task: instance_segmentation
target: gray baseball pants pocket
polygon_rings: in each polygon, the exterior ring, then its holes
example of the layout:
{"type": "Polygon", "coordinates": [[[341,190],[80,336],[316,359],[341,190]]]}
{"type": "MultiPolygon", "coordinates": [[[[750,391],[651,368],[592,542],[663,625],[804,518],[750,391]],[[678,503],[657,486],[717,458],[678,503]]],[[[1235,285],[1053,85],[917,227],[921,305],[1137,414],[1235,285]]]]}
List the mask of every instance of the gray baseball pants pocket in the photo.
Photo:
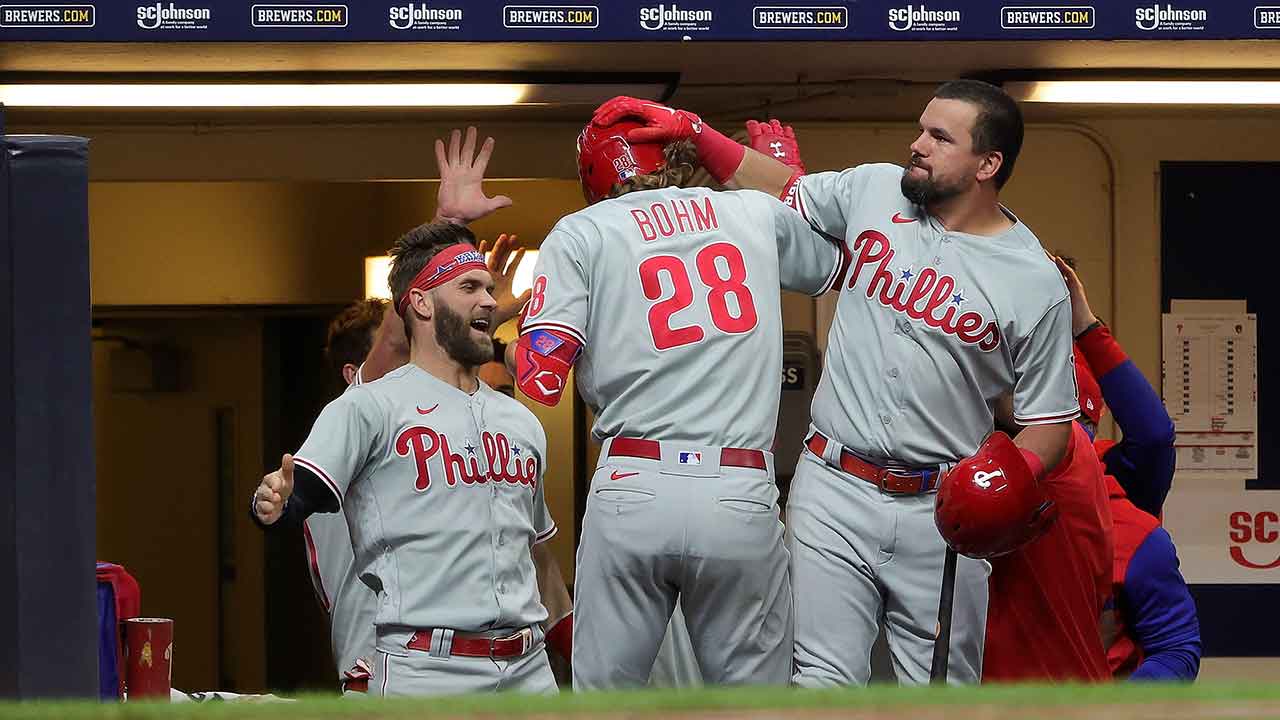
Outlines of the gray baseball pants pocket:
{"type": "Polygon", "coordinates": [[[792,633],[792,602],[788,562],[771,471],[718,466],[712,449],[702,452],[703,465],[684,474],[672,462],[608,456],[605,452],[594,476],[585,514],[576,567],[573,666],[575,690],[641,687],[648,683],[656,655],[678,598],[685,616],[693,651],[706,684],[788,684],[791,675],[792,633]]]}

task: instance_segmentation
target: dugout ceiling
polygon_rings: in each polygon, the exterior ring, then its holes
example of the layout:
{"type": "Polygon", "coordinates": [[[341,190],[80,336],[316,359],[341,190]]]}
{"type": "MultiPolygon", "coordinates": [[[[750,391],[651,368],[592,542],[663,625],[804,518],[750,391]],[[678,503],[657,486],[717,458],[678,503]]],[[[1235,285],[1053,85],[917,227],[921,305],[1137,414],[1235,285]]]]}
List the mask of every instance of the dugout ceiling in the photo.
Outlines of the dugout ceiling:
{"type": "MultiPolygon", "coordinates": [[[[707,115],[737,115],[771,107],[796,119],[877,119],[913,117],[937,81],[967,74],[995,76],[1010,72],[1126,75],[1156,71],[1165,76],[1210,73],[1241,75],[1280,72],[1280,42],[1258,40],[1220,41],[1175,40],[1171,41],[842,42],[522,43],[0,43],[0,74],[10,78],[16,73],[64,73],[87,74],[169,72],[281,73],[466,72],[592,74],[600,71],[680,75],[673,102],[703,109],[707,115]]],[[[438,119],[452,117],[546,120],[581,117],[581,106],[501,108],[478,111],[451,109],[417,111],[438,119]]],[[[42,120],[28,111],[13,111],[15,122],[42,120]]],[[[1089,109],[1090,114],[1124,111],[1089,109]]]]}

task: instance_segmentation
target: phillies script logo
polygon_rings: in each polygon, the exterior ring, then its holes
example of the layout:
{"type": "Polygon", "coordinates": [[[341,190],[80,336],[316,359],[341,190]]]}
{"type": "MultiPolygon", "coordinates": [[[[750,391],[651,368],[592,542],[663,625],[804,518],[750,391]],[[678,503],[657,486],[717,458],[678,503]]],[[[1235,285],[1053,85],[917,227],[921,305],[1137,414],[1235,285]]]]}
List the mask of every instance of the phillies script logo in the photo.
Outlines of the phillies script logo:
{"type": "MultiPolygon", "coordinates": [[[[1280,568],[1280,553],[1270,562],[1260,564],[1251,561],[1245,557],[1243,545],[1252,542],[1262,545],[1274,545],[1280,538],[1280,515],[1271,511],[1265,511],[1254,514],[1246,512],[1232,512],[1229,517],[1229,540],[1235,544],[1229,550],[1232,560],[1239,565],[1250,569],[1265,570],[1280,568]]],[[[1271,554],[1267,552],[1263,557],[1271,554]]]]}
{"type": "Polygon", "coordinates": [[[526,485],[536,490],[537,474],[537,458],[517,447],[512,447],[504,434],[482,433],[483,467],[476,448],[467,443],[465,456],[452,451],[446,436],[427,427],[415,426],[401,431],[395,441],[395,452],[403,458],[412,454],[417,473],[415,489],[420,492],[428,490],[431,484],[431,459],[439,454],[444,466],[446,484],[452,488],[460,481],[465,485],[505,482],[514,485],[526,485]]]}
{"type": "Polygon", "coordinates": [[[963,342],[975,345],[983,351],[990,351],[999,346],[1001,335],[995,322],[986,320],[980,313],[972,310],[960,312],[960,308],[966,300],[951,276],[938,273],[934,268],[926,267],[918,272],[910,267],[893,272],[890,268],[894,252],[886,235],[868,228],[853,241],[853,251],[859,254],[847,288],[854,289],[864,267],[872,266],[866,290],[866,297],[945,333],[955,336],[963,342]]]}

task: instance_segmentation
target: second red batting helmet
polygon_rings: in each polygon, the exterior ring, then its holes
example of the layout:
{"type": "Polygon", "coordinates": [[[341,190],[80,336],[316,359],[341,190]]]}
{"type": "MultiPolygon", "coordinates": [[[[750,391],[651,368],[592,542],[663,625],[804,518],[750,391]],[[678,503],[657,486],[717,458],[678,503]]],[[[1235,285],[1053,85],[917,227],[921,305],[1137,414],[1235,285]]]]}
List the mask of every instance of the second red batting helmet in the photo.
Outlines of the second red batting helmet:
{"type": "Polygon", "coordinates": [[[607,197],[615,185],[633,176],[654,172],[664,166],[665,162],[663,145],[654,143],[631,143],[626,138],[626,133],[632,129],[643,127],[642,123],[632,120],[624,120],[608,127],[600,127],[590,123],[582,130],[577,140],[578,168],[585,198],[589,205],[607,197]]]}
{"type": "Polygon", "coordinates": [[[1006,434],[996,431],[989,436],[974,455],[961,461],[946,473],[938,489],[935,508],[935,524],[949,546],[960,554],[979,559],[998,557],[1012,552],[1046,531],[1057,515],[1057,509],[1033,474],[1021,452],[1006,434]]]}

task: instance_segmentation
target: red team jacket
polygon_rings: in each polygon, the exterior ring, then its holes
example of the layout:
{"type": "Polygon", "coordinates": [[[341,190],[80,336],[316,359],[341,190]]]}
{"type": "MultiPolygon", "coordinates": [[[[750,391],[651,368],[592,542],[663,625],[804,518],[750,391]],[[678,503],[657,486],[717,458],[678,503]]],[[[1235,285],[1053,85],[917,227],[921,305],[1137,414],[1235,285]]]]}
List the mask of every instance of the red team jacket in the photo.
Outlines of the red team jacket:
{"type": "Polygon", "coordinates": [[[1046,534],[1014,553],[992,561],[982,680],[997,682],[1054,680],[1103,681],[1112,678],[1098,626],[1111,596],[1114,558],[1109,498],[1100,463],[1087,433],[1075,422],[1065,458],[1043,479],[1048,493],[1058,507],[1059,517],[1046,534]]]}
{"type": "MultiPolygon", "coordinates": [[[[1116,598],[1122,595],[1130,560],[1138,549],[1160,524],[1157,519],[1135,507],[1127,498],[1124,491],[1113,477],[1107,475],[1106,479],[1110,492],[1113,521],[1113,538],[1116,550],[1113,566],[1113,587],[1116,598]]],[[[1117,678],[1129,677],[1143,661],[1143,651],[1125,626],[1122,613],[1112,612],[1110,620],[1103,623],[1104,633],[1109,636],[1104,640],[1108,643],[1108,660],[1117,678]]]]}

